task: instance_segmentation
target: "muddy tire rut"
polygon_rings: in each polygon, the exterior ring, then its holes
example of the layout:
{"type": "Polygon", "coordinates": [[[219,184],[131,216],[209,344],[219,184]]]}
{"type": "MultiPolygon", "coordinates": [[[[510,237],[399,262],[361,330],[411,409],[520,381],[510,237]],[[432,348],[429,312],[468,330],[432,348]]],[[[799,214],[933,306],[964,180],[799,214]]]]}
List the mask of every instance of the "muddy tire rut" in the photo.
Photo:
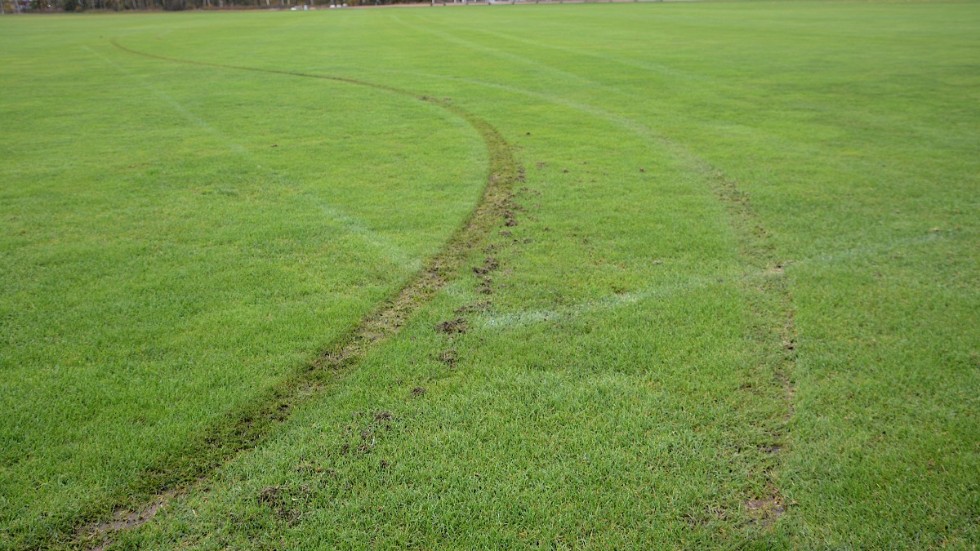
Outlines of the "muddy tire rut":
{"type": "MultiPolygon", "coordinates": [[[[408,319],[432,299],[451,279],[462,273],[467,258],[499,227],[514,224],[513,187],[523,179],[524,171],[514,157],[512,148],[494,126],[447,99],[415,94],[395,87],[344,77],[180,59],[133,50],[112,40],[114,47],[129,54],[174,63],[331,81],[381,90],[438,106],[466,122],[480,135],[489,155],[489,169],[483,193],[472,211],[436,254],[425,261],[422,269],[332,346],[318,355],[306,368],[294,374],[243,409],[233,412],[188,443],[181,453],[168,456],[150,466],[122,494],[115,497],[108,515],[104,503],[76,517],[74,527],[35,543],[37,547],[63,546],[85,549],[104,549],[118,532],[133,529],[148,522],[174,498],[186,493],[236,456],[255,447],[290,415],[295,406],[316,396],[338,374],[352,369],[372,348],[398,332],[408,319]]],[[[465,331],[465,323],[447,326],[450,331],[465,331]]],[[[455,353],[443,360],[455,364],[455,353]]]]}

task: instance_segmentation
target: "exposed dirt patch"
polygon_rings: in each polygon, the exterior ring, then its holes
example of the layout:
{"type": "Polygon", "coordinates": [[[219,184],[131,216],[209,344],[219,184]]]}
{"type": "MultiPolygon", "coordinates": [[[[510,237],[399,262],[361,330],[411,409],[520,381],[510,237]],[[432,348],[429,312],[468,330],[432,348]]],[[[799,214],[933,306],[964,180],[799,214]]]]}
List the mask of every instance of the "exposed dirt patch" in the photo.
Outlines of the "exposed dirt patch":
{"type": "Polygon", "coordinates": [[[461,315],[471,313],[475,313],[484,312],[488,310],[491,306],[489,302],[485,301],[464,305],[456,309],[455,308],[455,313],[461,315]]]}
{"type": "Polygon", "coordinates": [[[517,192],[522,195],[528,196],[537,197],[541,196],[542,194],[540,190],[530,188],[526,186],[522,186],[524,187],[519,188],[517,192]]]}
{"type": "Polygon", "coordinates": [[[86,533],[84,538],[77,542],[85,547],[97,551],[103,551],[111,542],[108,537],[116,532],[133,528],[141,525],[152,519],[169,501],[175,494],[175,492],[163,492],[139,511],[116,510],[112,519],[92,526],[91,530],[86,533]]]}
{"type": "MultiPolygon", "coordinates": [[[[301,516],[301,506],[304,499],[294,495],[287,490],[279,486],[272,486],[262,489],[256,499],[257,503],[271,509],[272,511],[279,520],[292,524],[298,522],[301,516]]],[[[304,491],[308,494],[308,488],[304,491]]]]}
{"type": "Polygon", "coordinates": [[[778,494],[773,496],[760,499],[751,499],[745,502],[745,506],[753,522],[759,523],[767,527],[773,524],[785,513],[786,509],[782,499],[778,494]]]}
{"type": "Polygon", "coordinates": [[[450,349],[444,351],[440,353],[438,358],[441,362],[445,364],[451,369],[455,369],[458,359],[458,352],[454,349],[450,349]]]}
{"type": "MultiPolygon", "coordinates": [[[[494,293],[492,273],[499,269],[500,265],[499,261],[492,254],[498,250],[498,246],[494,244],[489,244],[484,250],[488,255],[481,266],[474,267],[473,271],[479,282],[476,289],[477,292],[484,295],[490,295],[494,293]]],[[[501,230],[501,235],[505,232],[501,230]]],[[[487,301],[483,303],[489,304],[487,301]]]]}
{"type": "Polygon", "coordinates": [[[427,391],[426,388],[419,386],[412,388],[411,393],[413,397],[420,397],[424,395],[427,391]]]}
{"type": "Polygon", "coordinates": [[[489,295],[493,294],[493,283],[491,278],[487,277],[483,277],[478,285],[477,290],[480,294],[489,295]]]}
{"type": "Polygon", "coordinates": [[[442,333],[450,335],[457,334],[465,334],[468,329],[468,322],[462,317],[451,320],[444,321],[436,325],[436,331],[442,333]]]}
{"type": "Polygon", "coordinates": [[[482,265],[473,268],[473,272],[478,275],[486,275],[498,269],[500,264],[498,260],[494,257],[490,256],[485,259],[482,265]]]}
{"type": "Polygon", "coordinates": [[[281,489],[277,486],[273,486],[262,489],[257,499],[258,503],[272,506],[276,506],[282,503],[281,489]]]}

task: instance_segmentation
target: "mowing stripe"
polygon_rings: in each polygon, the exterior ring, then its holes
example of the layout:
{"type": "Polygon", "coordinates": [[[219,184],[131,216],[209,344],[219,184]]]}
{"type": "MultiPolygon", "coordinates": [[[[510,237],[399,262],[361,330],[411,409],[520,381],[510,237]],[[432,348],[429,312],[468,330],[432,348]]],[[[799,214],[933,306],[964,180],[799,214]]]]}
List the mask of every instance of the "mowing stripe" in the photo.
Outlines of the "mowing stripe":
{"type": "Polygon", "coordinates": [[[419,95],[390,86],[343,77],[179,59],[134,50],[112,40],[114,47],[131,54],[168,62],[332,81],[382,90],[436,105],[467,122],[479,133],[489,153],[488,177],[482,195],[472,211],[437,253],[428,259],[412,279],[302,370],[295,373],[244,409],[232,412],[201,435],[193,438],[184,449],[153,464],[116,497],[112,517],[107,519],[103,507],[92,507],[78,516],[73,530],[51,534],[30,544],[29,548],[65,545],[75,548],[101,549],[108,545],[114,533],[136,527],[149,521],[168,500],[187,491],[239,453],[254,448],[279,424],[286,420],[295,406],[318,394],[330,382],[351,369],[373,347],[398,332],[408,319],[425,304],[456,275],[470,253],[485,240],[493,228],[499,226],[512,205],[514,184],[523,180],[523,170],[515,159],[511,147],[494,126],[448,100],[419,95]]]}
{"type": "MultiPolygon", "coordinates": [[[[360,238],[363,243],[379,252],[397,268],[405,273],[420,270],[423,261],[408,253],[392,241],[369,227],[365,222],[342,211],[335,206],[324,204],[319,209],[345,231],[360,238]]],[[[119,73],[137,79],[142,87],[166,104],[187,121],[221,140],[230,152],[237,155],[258,170],[270,175],[281,176],[255,163],[251,152],[202,118],[177,101],[173,97],[147,82],[144,77],[135,74],[120,66],[89,46],[82,47],[119,73]]]]}

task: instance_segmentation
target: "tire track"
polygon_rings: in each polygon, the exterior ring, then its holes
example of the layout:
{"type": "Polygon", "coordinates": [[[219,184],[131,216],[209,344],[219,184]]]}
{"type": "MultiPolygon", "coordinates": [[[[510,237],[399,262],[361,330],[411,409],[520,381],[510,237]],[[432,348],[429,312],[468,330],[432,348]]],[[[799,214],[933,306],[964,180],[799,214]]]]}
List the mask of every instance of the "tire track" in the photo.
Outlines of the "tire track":
{"type": "Polygon", "coordinates": [[[768,530],[784,513],[790,504],[781,493],[778,477],[783,464],[782,457],[790,447],[790,425],[794,412],[795,387],[792,379],[797,368],[797,335],[794,302],[785,269],[789,263],[780,258],[770,232],[766,229],[751,203],[749,195],[742,190],[736,180],[705,163],[700,166],[700,170],[710,182],[714,192],[728,212],[728,220],[738,244],[739,254],[747,269],[760,271],[764,276],[753,281],[743,280],[741,287],[747,298],[751,317],[748,338],[755,343],[760,355],[759,364],[756,368],[761,377],[771,377],[782,393],[782,415],[768,431],[770,440],[755,451],[763,456],[761,471],[752,473],[763,482],[762,492],[750,495],[743,505],[751,521],[768,530]]]}
{"type": "Polygon", "coordinates": [[[166,62],[338,82],[390,92],[435,105],[464,120],[481,135],[489,155],[489,170],[482,196],[472,211],[436,254],[428,259],[421,270],[404,286],[363,319],[333,346],[319,354],[307,367],[256,399],[246,408],[230,413],[177,453],[166,456],[148,468],[114,498],[112,518],[106,518],[105,509],[94,506],[78,515],[73,529],[47,534],[28,544],[28,548],[64,545],[73,548],[102,549],[110,544],[113,534],[137,527],[150,521],[171,499],[186,492],[237,455],[255,447],[277,426],[289,418],[292,409],[320,393],[326,385],[340,374],[351,369],[375,346],[398,332],[405,323],[459,272],[469,254],[485,240],[493,229],[503,223],[513,204],[512,186],[523,179],[523,170],[514,157],[512,148],[493,125],[448,100],[421,95],[395,87],[346,77],[180,59],[134,50],[112,40],[114,47],[130,54],[166,62]]]}
{"type": "MultiPolygon", "coordinates": [[[[768,528],[785,512],[788,505],[779,489],[778,477],[783,457],[790,446],[790,422],[793,416],[795,389],[793,381],[797,360],[797,332],[795,324],[795,309],[785,269],[789,261],[780,257],[771,235],[739,182],[680,142],[629,117],[602,109],[591,104],[565,100],[521,88],[469,79],[436,75],[426,75],[432,78],[445,78],[522,94],[584,113],[620,126],[673,155],[685,169],[697,175],[725,209],[729,226],[735,239],[738,255],[747,272],[762,273],[763,277],[757,281],[743,281],[740,286],[747,300],[750,316],[747,338],[754,342],[758,351],[757,365],[753,366],[762,381],[768,376],[781,394],[778,407],[782,412],[773,429],[764,424],[771,441],[756,451],[762,455],[762,468],[752,476],[761,480],[764,491],[747,495],[743,507],[754,522],[768,528]]],[[[512,54],[506,54],[510,59],[531,65],[560,76],[569,74],[546,64],[512,54]]],[[[451,37],[451,42],[478,50],[476,46],[458,37],[451,37]]],[[[449,40],[444,34],[426,29],[422,30],[449,40]]],[[[610,89],[622,95],[619,89],[596,83],[604,89],[610,89]]]]}

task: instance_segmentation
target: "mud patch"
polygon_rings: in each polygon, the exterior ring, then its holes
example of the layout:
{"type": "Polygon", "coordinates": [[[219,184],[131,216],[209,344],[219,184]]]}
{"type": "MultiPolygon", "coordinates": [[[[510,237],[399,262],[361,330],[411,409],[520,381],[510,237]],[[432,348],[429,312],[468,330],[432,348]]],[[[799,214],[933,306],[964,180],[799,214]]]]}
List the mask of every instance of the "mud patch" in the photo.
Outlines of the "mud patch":
{"type": "Polygon", "coordinates": [[[482,277],[477,287],[477,292],[484,295],[490,295],[494,293],[493,282],[491,278],[487,277],[482,277]]]}
{"type": "Polygon", "coordinates": [[[482,265],[473,268],[473,272],[478,275],[486,275],[498,269],[500,264],[498,260],[494,257],[490,256],[485,259],[482,265]]]}
{"type": "Polygon", "coordinates": [[[458,352],[454,349],[450,349],[442,352],[438,355],[438,360],[446,365],[451,369],[455,369],[458,359],[458,352]]]}
{"type": "MultiPolygon", "coordinates": [[[[479,281],[476,290],[479,294],[490,295],[494,293],[493,282],[491,274],[500,268],[500,264],[496,257],[492,256],[487,256],[482,265],[473,268],[473,272],[479,281]]],[[[492,253],[496,251],[497,247],[493,246],[488,246],[485,252],[492,253]]],[[[504,231],[500,231],[501,235],[505,233],[504,231]]],[[[508,236],[510,232],[506,232],[508,236]]]]}
{"type": "Polygon", "coordinates": [[[491,306],[490,302],[484,301],[474,303],[461,306],[453,311],[457,314],[462,315],[470,313],[478,313],[487,311],[491,306]]]}
{"type": "Polygon", "coordinates": [[[786,507],[781,497],[777,494],[772,496],[760,499],[751,499],[746,501],[744,505],[752,522],[760,524],[766,527],[773,525],[786,511],[786,507]]]}
{"type": "Polygon", "coordinates": [[[117,510],[113,515],[112,520],[94,525],[81,537],[76,541],[86,548],[95,551],[102,551],[112,542],[109,538],[112,534],[123,530],[127,530],[144,524],[154,518],[157,514],[177,493],[172,491],[162,493],[140,510],[136,511],[117,510]]]}
{"type": "Polygon", "coordinates": [[[460,318],[444,321],[436,325],[435,331],[449,335],[460,334],[465,334],[468,329],[468,323],[465,318],[460,318]]]}
{"type": "MultiPolygon", "coordinates": [[[[305,499],[301,496],[297,496],[280,486],[270,486],[262,489],[256,499],[257,503],[271,510],[278,519],[290,525],[296,524],[300,519],[302,515],[302,506],[305,499]]],[[[300,488],[302,494],[308,493],[308,489],[300,488]]]]}

